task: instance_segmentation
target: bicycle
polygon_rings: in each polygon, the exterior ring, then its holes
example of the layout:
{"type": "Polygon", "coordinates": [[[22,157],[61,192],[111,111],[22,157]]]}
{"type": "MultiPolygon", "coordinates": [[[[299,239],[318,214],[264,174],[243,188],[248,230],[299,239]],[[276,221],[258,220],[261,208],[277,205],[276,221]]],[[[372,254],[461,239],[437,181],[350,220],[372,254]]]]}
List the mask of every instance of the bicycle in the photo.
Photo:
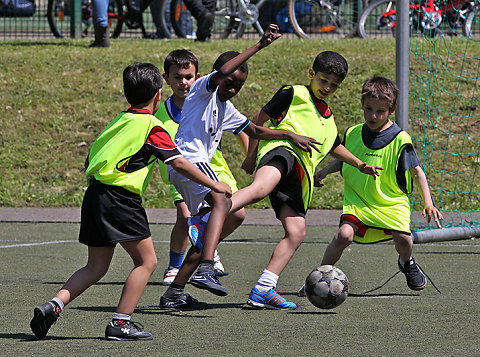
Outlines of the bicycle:
{"type": "MultiPolygon", "coordinates": [[[[108,8],[108,20],[112,38],[117,38],[120,34],[124,25],[129,29],[140,29],[144,38],[149,38],[152,36],[147,33],[143,21],[143,13],[149,7],[153,0],[141,1],[141,6],[131,0],[110,0],[108,8]]],[[[47,11],[47,19],[52,33],[58,38],[64,38],[64,32],[68,32],[70,28],[70,17],[72,9],[72,3],[68,0],[48,0],[47,11]]],[[[82,36],[87,36],[92,23],[92,5],[90,0],[82,0],[81,9],[82,36]]]]}
{"type": "Polygon", "coordinates": [[[345,38],[354,36],[356,32],[357,19],[362,10],[367,4],[367,0],[352,0],[348,1],[344,0],[289,0],[289,20],[294,32],[301,38],[308,39],[315,34],[331,32],[345,38]]]}
{"type": "MultiPolygon", "coordinates": [[[[453,0],[445,1],[439,6],[431,0],[429,0],[409,5],[409,19],[410,27],[417,32],[433,38],[439,33],[442,34],[441,26],[442,22],[446,22],[450,35],[456,35],[459,33],[458,29],[462,29],[463,36],[470,37],[472,33],[472,25],[475,13],[478,11],[479,4],[475,4],[475,0],[453,0]]],[[[385,33],[391,33],[394,37],[396,25],[396,0],[380,0],[367,6],[361,14],[358,23],[358,33],[362,38],[377,37],[385,33]]]]}
{"type": "MultiPolygon", "coordinates": [[[[255,3],[250,3],[250,0],[217,0],[217,8],[214,14],[215,18],[212,31],[212,38],[218,38],[223,39],[227,38],[232,34],[233,38],[237,39],[242,37],[247,27],[252,26],[260,36],[264,33],[263,29],[258,19],[260,10],[267,0],[261,0],[255,3]]],[[[190,13],[182,0],[163,0],[160,11],[161,19],[162,32],[167,38],[171,38],[174,34],[180,38],[195,38],[194,25],[196,21],[190,13]]]]}

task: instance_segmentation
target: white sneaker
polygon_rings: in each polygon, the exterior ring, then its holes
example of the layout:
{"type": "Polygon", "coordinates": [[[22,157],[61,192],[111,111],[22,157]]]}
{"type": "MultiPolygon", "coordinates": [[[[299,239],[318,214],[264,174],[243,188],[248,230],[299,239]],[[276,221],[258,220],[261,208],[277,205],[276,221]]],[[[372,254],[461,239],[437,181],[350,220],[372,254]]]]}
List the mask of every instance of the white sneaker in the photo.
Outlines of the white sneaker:
{"type": "Polygon", "coordinates": [[[180,270],[174,267],[170,266],[165,270],[164,274],[164,278],[162,282],[162,285],[167,286],[169,286],[174,280],[178,272],[180,270]]]}
{"type": "Polygon", "coordinates": [[[221,261],[220,262],[220,257],[218,254],[217,250],[215,250],[214,259],[214,272],[217,273],[224,273],[225,271],[224,267],[221,261]]]}

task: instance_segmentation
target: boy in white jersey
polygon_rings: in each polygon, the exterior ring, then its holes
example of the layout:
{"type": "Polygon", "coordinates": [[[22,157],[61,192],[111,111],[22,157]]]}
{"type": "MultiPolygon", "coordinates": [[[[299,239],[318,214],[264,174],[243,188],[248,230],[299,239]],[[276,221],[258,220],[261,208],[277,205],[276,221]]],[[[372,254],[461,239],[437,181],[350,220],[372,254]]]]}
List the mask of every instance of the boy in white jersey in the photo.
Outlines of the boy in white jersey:
{"type": "MultiPolygon", "coordinates": [[[[365,122],[347,129],[344,141],[345,147],[358,157],[372,165],[381,165],[383,169],[382,174],[375,181],[367,176],[359,176],[348,167],[335,160],[318,172],[315,177],[315,185],[319,187],[324,186],[321,182],[328,174],[340,171],[344,179],[344,194],[343,213],[341,217],[339,230],[325,251],[321,264],[334,265],[340,258],[344,249],[354,241],[358,243],[372,243],[392,239],[399,255],[398,262],[399,269],[405,275],[408,287],[413,290],[423,290],[427,283],[425,275],[415,262],[411,254],[413,245],[410,230],[410,204],[408,196],[412,187],[412,177],[422,196],[424,203],[423,216],[430,220],[432,216],[436,222],[444,218],[439,210],[434,206],[424,171],[420,166],[409,135],[388,118],[395,110],[399,90],[392,80],[378,75],[366,80],[363,86],[361,100],[365,122]]],[[[301,289],[299,295],[305,293],[301,289]]]]}
{"type": "MultiPolygon", "coordinates": [[[[185,99],[192,85],[201,76],[198,72],[198,60],[193,53],[185,49],[178,49],[169,53],[165,59],[163,78],[173,91],[172,95],[165,101],[161,105],[155,116],[160,119],[173,139],[177,132],[185,99]]],[[[164,274],[162,284],[167,286],[172,283],[183,261],[188,241],[188,230],[187,219],[191,215],[182,196],[168,180],[167,166],[160,161],[159,165],[162,178],[165,183],[170,185],[170,192],[177,210],[177,218],[171,233],[169,259],[169,264],[164,274]]],[[[236,181],[225,160],[219,148],[215,153],[210,164],[220,180],[229,184],[233,192],[237,191],[236,181]]],[[[242,223],[245,217],[245,211],[241,210],[230,216],[224,228],[231,232],[242,223]]],[[[215,275],[226,275],[218,253],[215,251],[214,262],[215,275]]],[[[245,153],[248,140],[246,134],[242,133],[237,136],[245,153]]]]}
{"type": "MultiPolygon", "coordinates": [[[[220,141],[223,130],[238,134],[244,131],[248,136],[260,139],[288,139],[304,150],[311,151],[318,142],[310,138],[291,133],[264,128],[251,123],[245,116],[238,112],[229,100],[239,92],[246,80],[248,73],[247,60],[257,52],[267,46],[280,37],[278,26],[271,24],[259,42],[240,54],[229,52],[223,54],[216,60],[224,62],[221,66],[215,65],[219,70],[199,79],[193,84],[185,101],[178,131],[175,140],[179,151],[212,179],[217,178],[209,163],[220,141]]],[[[166,306],[183,294],[183,290],[188,279],[192,276],[190,283],[195,286],[221,296],[228,295],[228,290],[222,286],[214,274],[213,263],[214,252],[221,236],[224,223],[231,206],[230,198],[222,194],[218,194],[203,186],[186,179],[169,168],[169,178],[183,197],[192,215],[189,236],[196,249],[190,248],[173,283],[161,298],[161,305],[166,306]],[[210,218],[202,217],[208,213],[210,218]],[[197,272],[192,275],[198,266],[197,272]]]]}

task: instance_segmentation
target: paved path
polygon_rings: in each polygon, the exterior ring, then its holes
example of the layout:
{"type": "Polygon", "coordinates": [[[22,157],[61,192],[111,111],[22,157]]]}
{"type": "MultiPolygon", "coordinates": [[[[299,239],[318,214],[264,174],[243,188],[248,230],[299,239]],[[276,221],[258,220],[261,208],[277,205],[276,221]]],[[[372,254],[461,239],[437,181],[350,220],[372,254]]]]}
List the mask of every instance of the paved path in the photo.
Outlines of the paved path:
{"type": "MultiPolygon", "coordinates": [[[[47,208],[27,207],[25,208],[0,208],[0,222],[34,222],[39,223],[43,222],[60,223],[76,223],[80,222],[80,208],[47,208]]],[[[317,225],[326,226],[337,226],[341,211],[339,210],[309,210],[307,214],[306,221],[307,225],[313,226],[317,225]]],[[[247,213],[246,218],[243,224],[250,225],[280,225],[280,223],[275,217],[273,210],[269,209],[247,209],[247,213]]],[[[175,209],[146,209],[150,224],[171,224],[175,223],[176,215],[175,209]]]]}

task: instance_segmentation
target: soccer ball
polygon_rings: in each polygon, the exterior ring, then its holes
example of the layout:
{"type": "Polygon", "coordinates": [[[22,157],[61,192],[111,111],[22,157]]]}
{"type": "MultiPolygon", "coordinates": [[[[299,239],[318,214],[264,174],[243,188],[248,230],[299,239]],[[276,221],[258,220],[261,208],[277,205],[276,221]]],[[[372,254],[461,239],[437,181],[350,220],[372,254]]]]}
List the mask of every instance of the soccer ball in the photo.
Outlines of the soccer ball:
{"type": "Polygon", "coordinates": [[[310,302],[316,307],[324,309],[331,309],[337,307],[345,301],[348,295],[348,280],[346,275],[339,269],[330,265],[322,265],[311,272],[307,277],[305,283],[305,293],[310,302]]]}

